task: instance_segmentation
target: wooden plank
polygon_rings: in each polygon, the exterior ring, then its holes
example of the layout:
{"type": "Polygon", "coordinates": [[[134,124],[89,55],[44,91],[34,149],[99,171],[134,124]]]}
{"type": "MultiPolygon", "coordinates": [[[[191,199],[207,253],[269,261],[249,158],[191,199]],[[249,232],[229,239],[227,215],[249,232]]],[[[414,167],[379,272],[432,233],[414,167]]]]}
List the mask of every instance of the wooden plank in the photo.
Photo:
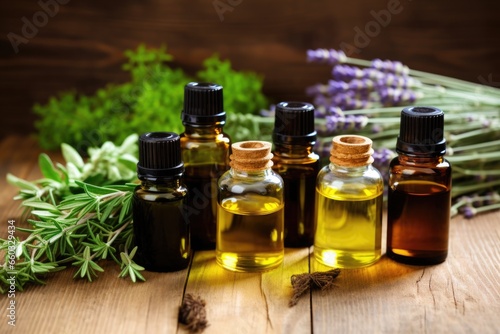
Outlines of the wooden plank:
{"type": "MultiPolygon", "coordinates": [[[[314,332],[321,333],[332,332],[362,332],[367,331],[381,333],[408,332],[497,333],[500,327],[500,251],[500,218],[498,212],[476,217],[472,220],[457,217],[452,220],[450,239],[450,253],[448,259],[440,265],[425,267],[403,265],[390,260],[384,256],[379,263],[367,268],[351,270],[343,270],[337,280],[337,287],[323,295],[319,292],[314,292],[312,298],[314,332]]],[[[310,260],[313,270],[322,270],[326,268],[314,260],[310,260]]]]}
{"type": "Polygon", "coordinates": [[[182,300],[184,286],[188,270],[171,273],[160,273],[144,272],[147,281],[143,283],[133,283],[127,279],[118,278],[120,270],[114,262],[106,261],[100,263],[105,271],[99,278],[92,282],[81,279],[72,279],[74,269],[70,268],[52,275],[48,280],[46,286],[30,286],[23,292],[16,292],[15,299],[7,298],[1,298],[0,305],[2,312],[2,320],[0,326],[2,333],[85,333],[174,333],[177,329],[178,309],[182,300]],[[7,326],[5,314],[10,300],[16,300],[16,327],[7,326]]]}
{"type": "Polygon", "coordinates": [[[20,178],[27,179],[32,175],[40,178],[40,173],[36,174],[31,174],[36,168],[38,155],[41,151],[36,142],[31,137],[17,136],[9,136],[0,142],[0,207],[0,211],[3,219],[0,223],[0,237],[5,237],[6,233],[6,225],[8,219],[16,219],[19,221],[22,214],[19,201],[14,201],[13,198],[18,192],[17,188],[7,183],[6,176],[8,172],[20,178]]]}
{"type": "Polygon", "coordinates": [[[292,295],[292,290],[290,280],[291,275],[303,273],[309,271],[308,257],[309,251],[307,247],[302,249],[287,249],[284,262],[281,266],[271,271],[263,273],[237,273],[226,270],[216,264],[214,252],[210,251],[199,252],[195,254],[185,293],[201,296],[206,301],[207,317],[210,325],[204,333],[225,333],[229,332],[248,333],[307,333],[311,331],[310,312],[310,306],[308,298],[289,308],[288,303],[292,295]]]}

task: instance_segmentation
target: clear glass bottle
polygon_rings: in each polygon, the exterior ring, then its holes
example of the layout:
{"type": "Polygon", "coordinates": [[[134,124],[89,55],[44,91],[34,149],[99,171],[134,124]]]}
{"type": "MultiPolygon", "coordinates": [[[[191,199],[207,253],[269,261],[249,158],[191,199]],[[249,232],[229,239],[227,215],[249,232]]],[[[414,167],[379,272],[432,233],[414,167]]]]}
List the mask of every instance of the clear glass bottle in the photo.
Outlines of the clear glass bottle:
{"type": "Polygon", "coordinates": [[[181,158],[180,139],[177,134],[169,132],[149,132],[141,135],[139,139],[139,161],[137,167],[138,177],[142,182],[134,191],[132,203],[134,239],[137,246],[137,262],[149,271],[166,272],[181,270],[188,266],[191,256],[189,226],[184,214],[187,197],[187,189],[182,183],[182,175],[184,168],[181,158]]]}
{"type": "Polygon", "coordinates": [[[307,247],[313,245],[314,231],[315,183],[320,167],[319,156],[312,151],[316,140],[316,134],[314,120],[314,108],[312,104],[301,102],[281,102],[276,106],[275,115],[275,122],[273,134],[274,151],[273,163],[273,170],[283,178],[285,190],[284,196],[285,200],[285,240],[285,247],[307,247]]]}
{"type": "Polygon", "coordinates": [[[452,168],[449,162],[444,159],[446,144],[444,136],[444,114],[442,110],[432,107],[410,107],[403,109],[401,114],[400,133],[397,140],[396,150],[398,154],[390,163],[388,203],[387,256],[393,260],[407,264],[418,265],[429,265],[443,262],[447,258],[451,201],[452,168]]]}
{"type": "Polygon", "coordinates": [[[185,86],[184,105],[181,117],[185,130],[180,136],[181,140],[182,157],[185,165],[185,183],[189,190],[188,199],[188,207],[186,213],[189,218],[191,226],[191,240],[193,249],[202,250],[215,249],[217,198],[217,180],[223,173],[229,169],[230,137],[223,132],[226,116],[223,106],[223,90],[222,86],[210,83],[203,83],[191,82],[185,86]]]}
{"type": "Polygon", "coordinates": [[[383,201],[383,178],[377,169],[372,166],[373,158],[372,141],[366,137],[354,135],[342,135],[333,138],[331,151],[330,164],[322,168],[317,177],[316,190],[316,226],[314,244],[314,256],[319,262],[328,266],[340,268],[354,268],[367,266],[377,262],[381,255],[381,244],[383,201]]]}
{"type": "Polygon", "coordinates": [[[277,267],[282,263],[284,255],[284,242],[283,238],[284,218],[283,179],[272,170],[272,162],[271,143],[260,141],[246,141],[232,144],[231,169],[222,175],[218,182],[218,205],[216,251],[216,260],[218,264],[229,270],[247,272],[263,271],[277,267]]]}

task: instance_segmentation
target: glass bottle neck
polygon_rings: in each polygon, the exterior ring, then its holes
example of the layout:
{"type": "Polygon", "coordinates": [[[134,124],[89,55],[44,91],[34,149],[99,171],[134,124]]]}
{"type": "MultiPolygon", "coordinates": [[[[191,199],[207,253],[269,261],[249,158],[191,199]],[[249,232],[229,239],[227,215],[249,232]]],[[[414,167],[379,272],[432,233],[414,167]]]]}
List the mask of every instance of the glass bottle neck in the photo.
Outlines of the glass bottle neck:
{"type": "Polygon", "coordinates": [[[295,145],[275,143],[275,147],[274,154],[284,158],[301,158],[308,157],[315,154],[313,151],[314,142],[309,145],[295,145]]]}
{"type": "Polygon", "coordinates": [[[184,134],[189,137],[214,137],[223,134],[223,127],[221,124],[198,126],[193,126],[188,124],[184,124],[184,134]]]}
{"type": "Polygon", "coordinates": [[[445,160],[443,156],[432,157],[428,157],[410,156],[402,154],[399,154],[397,158],[401,164],[410,165],[435,165],[443,163],[445,160]]]}
{"type": "Polygon", "coordinates": [[[331,171],[341,174],[350,175],[355,175],[362,174],[368,169],[372,166],[369,164],[361,166],[353,167],[349,167],[343,166],[336,164],[330,162],[329,167],[331,171]]]}
{"type": "Polygon", "coordinates": [[[171,190],[172,189],[176,189],[180,187],[181,185],[181,178],[179,177],[174,177],[176,178],[166,179],[162,179],[154,181],[150,180],[141,180],[141,188],[144,190],[154,192],[167,192],[171,190]]]}
{"type": "Polygon", "coordinates": [[[253,171],[240,170],[233,168],[232,167],[229,171],[230,173],[233,178],[248,179],[261,179],[273,174],[274,173],[271,168],[264,169],[264,170],[253,171]]]}

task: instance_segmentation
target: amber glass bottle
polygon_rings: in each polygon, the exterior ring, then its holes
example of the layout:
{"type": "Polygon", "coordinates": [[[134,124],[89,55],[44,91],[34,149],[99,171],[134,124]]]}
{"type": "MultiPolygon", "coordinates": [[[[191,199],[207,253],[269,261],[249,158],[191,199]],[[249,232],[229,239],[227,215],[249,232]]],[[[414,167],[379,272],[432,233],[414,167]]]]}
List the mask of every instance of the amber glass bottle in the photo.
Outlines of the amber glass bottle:
{"type": "Polygon", "coordinates": [[[185,130],[180,136],[181,140],[182,157],[185,165],[185,183],[189,190],[187,214],[191,225],[191,233],[192,249],[215,249],[216,227],[217,193],[217,180],[223,173],[229,169],[230,139],[223,131],[226,115],[223,106],[223,90],[222,86],[210,83],[199,83],[193,82],[185,85],[184,106],[181,117],[185,130]]]}
{"type": "Polygon", "coordinates": [[[448,251],[448,241],[451,199],[451,165],[443,157],[446,151],[446,143],[443,135],[444,119],[444,114],[442,110],[431,107],[411,107],[403,109],[401,114],[400,133],[397,140],[397,149],[398,156],[391,161],[390,170],[388,206],[387,249],[388,257],[402,263],[418,265],[428,265],[435,264],[445,261],[448,251]]]}
{"type": "Polygon", "coordinates": [[[272,170],[272,162],[271,143],[259,141],[249,141],[232,144],[231,169],[221,176],[218,183],[218,204],[217,227],[216,260],[218,264],[229,270],[247,272],[264,271],[274,268],[282,263],[284,255],[284,244],[283,237],[284,219],[283,181],[281,177],[272,170]]]}
{"type": "Polygon", "coordinates": [[[141,181],[141,185],[136,187],[132,200],[134,236],[137,247],[137,263],[151,271],[166,272],[184,269],[188,266],[190,259],[190,245],[189,226],[184,216],[184,212],[187,196],[187,188],[181,183],[184,167],[181,159],[180,140],[178,134],[167,132],[153,132],[142,134],[139,139],[139,161],[137,167],[138,177],[141,181]]]}
{"type": "Polygon", "coordinates": [[[274,152],[273,163],[273,170],[283,178],[285,190],[284,196],[285,200],[285,237],[284,241],[286,247],[307,247],[313,245],[314,233],[314,217],[316,177],[320,168],[319,156],[313,152],[313,147],[316,141],[316,134],[314,122],[314,108],[311,104],[302,102],[282,102],[276,105],[275,118],[275,124],[273,134],[274,152]]]}
{"type": "Polygon", "coordinates": [[[373,158],[372,141],[366,137],[354,135],[342,135],[333,138],[330,160],[330,164],[322,168],[317,177],[316,196],[316,226],[314,244],[314,256],[320,262],[331,267],[346,268],[355,268],[367,266],[376,262],[381,256],[381,245],[383,198],[383,179],[379,171],[372,166],[373,158]]]}

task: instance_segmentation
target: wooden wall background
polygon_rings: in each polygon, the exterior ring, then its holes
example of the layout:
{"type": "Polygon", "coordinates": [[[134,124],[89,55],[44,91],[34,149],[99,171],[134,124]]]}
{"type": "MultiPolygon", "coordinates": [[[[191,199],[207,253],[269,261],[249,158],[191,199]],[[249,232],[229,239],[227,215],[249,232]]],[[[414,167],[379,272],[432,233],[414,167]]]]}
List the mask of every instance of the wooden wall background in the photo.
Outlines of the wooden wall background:
{"type": "Polygon", "coordinates": [[[85,0],[11,0],[0,3],[0,92],[1,136],[16,133],[32,133],[35,116],[30,111],[34,102],[45,103],[49,97],[62,90],[75,89],[88,95],[109,82],[124,82],[129,78],[120,68],[123,61],[123,51],[135,47],[142,42],[154,47],[166,44],[177,65],[192,73],[200,68],[202,60],[216,52],[232,61],[234,68],[255,71],[265,75],[265,93],[274,100],[305,99],[304,88],[313,83],[326,80],[328,74],[325,67],[307,64],[305,55],[308,48],[338,48],[342,42],[355,45],[355,28],[365,29],[367,23],[374,20],[371,10],[377,12],[395,4],[403,9],[400,13],[392,15],[390,23],[354,56],[367,59],[378,58],[401,60],[412,68],[458,77],[466,80],[500,86],[500,1],[465,1],[381,0],[359,1],[317,0],[198,0],[184,1],[162,0],[85,0]],[[28,43],[19,45],[19,52],[15,53],[7,37],[9,31],[22,36],[23,16],[31,21],[36,13],[41,10],[40,2],[46,3],[60,1],[58,10],[28,43]],[[214,2],[230,6],[221,19],[214,7],[214,2]]]}

